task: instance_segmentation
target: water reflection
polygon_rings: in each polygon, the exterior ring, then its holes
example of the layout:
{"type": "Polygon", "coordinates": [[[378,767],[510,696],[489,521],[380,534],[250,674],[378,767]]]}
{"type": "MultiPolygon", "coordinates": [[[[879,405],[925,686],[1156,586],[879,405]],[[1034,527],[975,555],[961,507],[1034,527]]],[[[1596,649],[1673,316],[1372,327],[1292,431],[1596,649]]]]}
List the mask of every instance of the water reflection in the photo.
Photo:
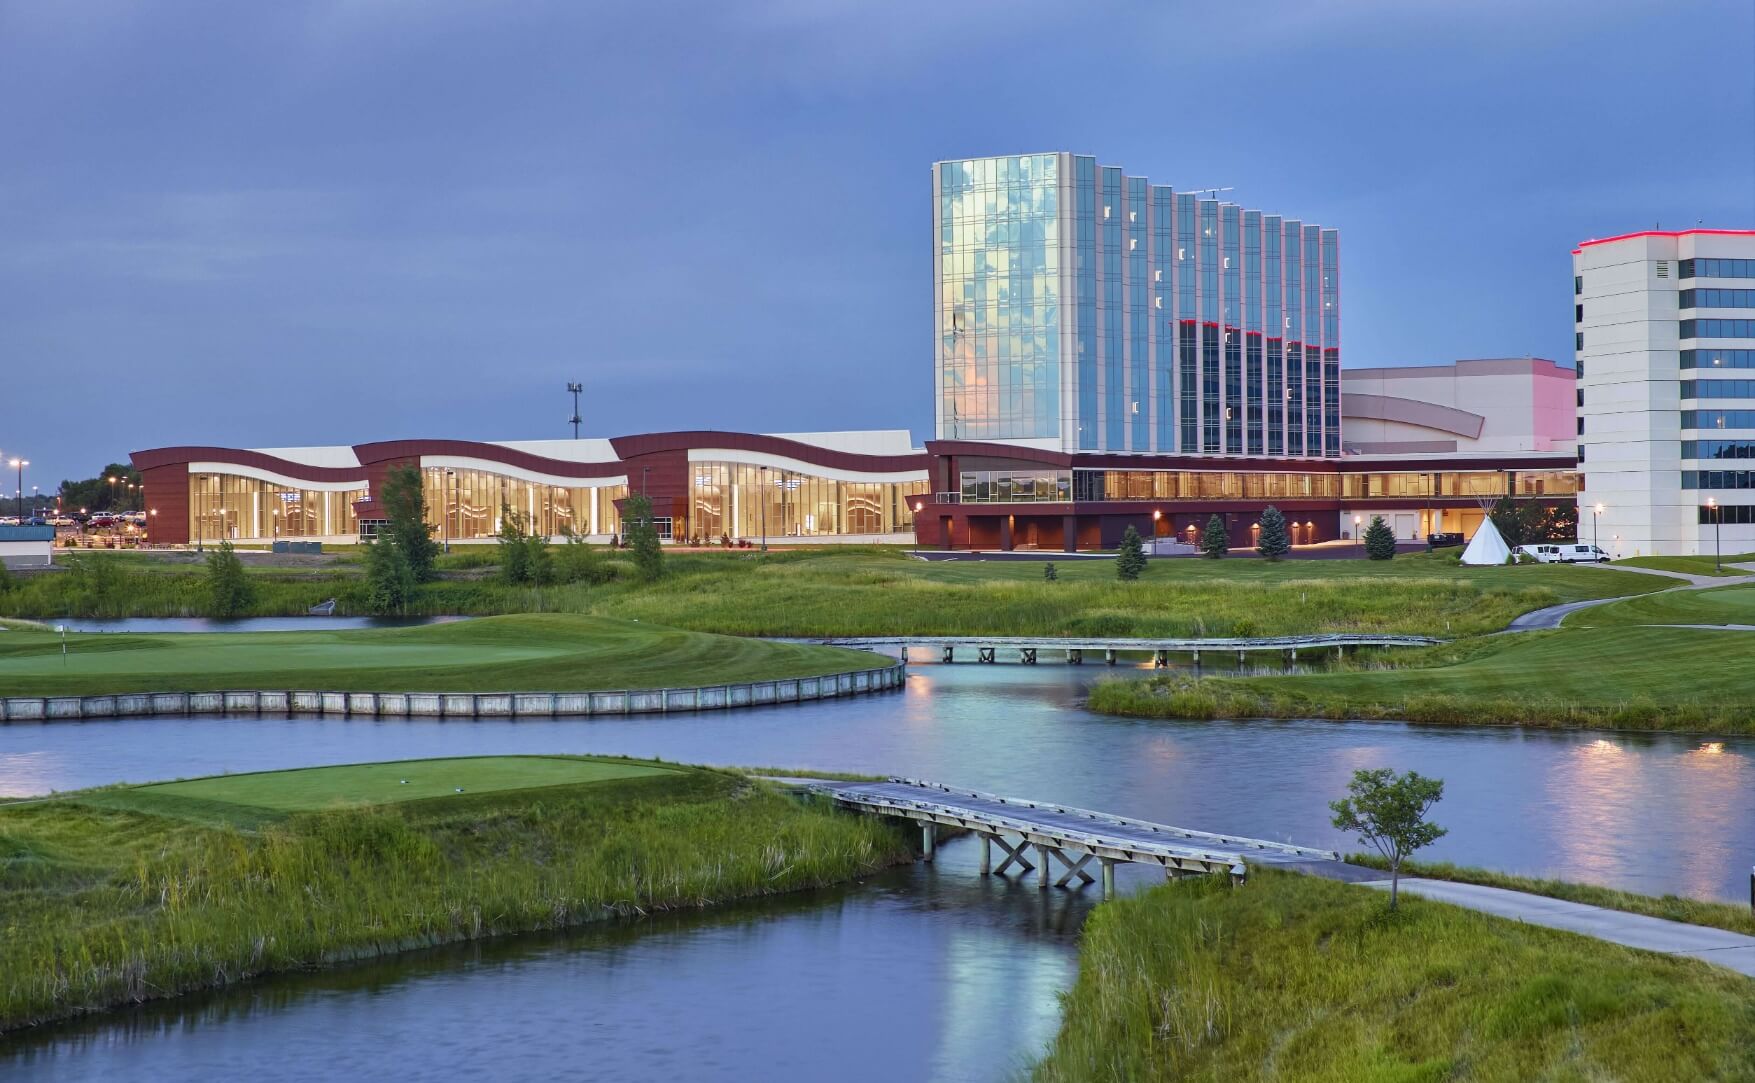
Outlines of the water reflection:
{"type": "Polygon", "coordinates": [[[1095,894],[1049,891],[973,874],[973,846],[955,842],[943,848],[939,867],[900,869],[860,886],[700,914],[676,915],[592,930],[422,952],[335,972],[273,979],[224,994],[156,1005],[0,1042],[0,1062],[9,1081],[120,1078],[299,1080],[310,1078],[720,1080],[774,1079],[989,1080],[1006,1078],[1042,1050],[1057,1025],[1056,996],[1075,976],[1074,938],[1095,894]]]}
{"type": "Polygon", "coordinates": [[[0,726],[0,795],[27,795],[114,782],[417,756],[533,752],[599,752],[699,762],[901,774],[1103,809],[1182,825],[1350,849],[1357,844],[1330,828],[1328,806],[1358,767],[1392,766],[1445,779],[1447,795],[1436,816],[1451,832],[1429,853],[1437,859],[1596,882],[1646,892],[1674,892],[1734,901],[1746,898],[1748,866],[1755,851],[1755,739],[1633,734],[1290,721],[1153,722],[1096,716],[1079,707],[1087,681],[1109,670],[1102,666],[970,666],[916,665],[902,693],[735,712],[625,718],[457,721],[263,717],[167,718],[0,726]]]}

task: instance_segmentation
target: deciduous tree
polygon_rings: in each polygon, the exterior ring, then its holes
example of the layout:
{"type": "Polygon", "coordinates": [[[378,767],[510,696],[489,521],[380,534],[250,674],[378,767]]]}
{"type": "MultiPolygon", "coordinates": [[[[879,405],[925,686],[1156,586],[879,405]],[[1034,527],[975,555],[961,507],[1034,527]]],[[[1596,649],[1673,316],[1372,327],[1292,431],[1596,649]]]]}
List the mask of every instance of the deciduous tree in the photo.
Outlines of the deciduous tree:
{"type": "Polygon", "coordinates": [[[1376,849],[1389,863],[1392,883],[1390,899],[1391,911],[1397,907],[1399,874],[1402,863],[1410,855],[1446,834],[1447,830],[1425,819],[1443,795],[1443,780],[1427,778],[1411,771],[1399,776],[1387,768],[1354,770],[1347,797],[1331,802],[1334,828],[1358,834],[1361,842],[1376,849]]]}

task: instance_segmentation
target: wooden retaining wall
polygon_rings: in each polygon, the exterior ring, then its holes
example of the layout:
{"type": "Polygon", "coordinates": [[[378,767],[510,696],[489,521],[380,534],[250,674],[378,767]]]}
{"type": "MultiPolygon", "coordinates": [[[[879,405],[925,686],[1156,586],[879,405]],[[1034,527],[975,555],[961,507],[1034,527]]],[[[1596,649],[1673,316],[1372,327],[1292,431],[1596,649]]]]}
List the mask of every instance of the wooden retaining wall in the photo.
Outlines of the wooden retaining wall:
{"type": "Polygon", "coordinates": [[[384,692],[340,692],[311,690],[166,692],[69,697],[0,697],[0,721],[53,721],[169,715],[240,713],[287,713],[379,717],[481,718],[548,717],[560,715],[618,715],[701,711],[836,698],[896,689],[904,684],[907,663],[899,662],[883,668],[820,676],[695,687],[612,691],[459,693],[384,692]]]}

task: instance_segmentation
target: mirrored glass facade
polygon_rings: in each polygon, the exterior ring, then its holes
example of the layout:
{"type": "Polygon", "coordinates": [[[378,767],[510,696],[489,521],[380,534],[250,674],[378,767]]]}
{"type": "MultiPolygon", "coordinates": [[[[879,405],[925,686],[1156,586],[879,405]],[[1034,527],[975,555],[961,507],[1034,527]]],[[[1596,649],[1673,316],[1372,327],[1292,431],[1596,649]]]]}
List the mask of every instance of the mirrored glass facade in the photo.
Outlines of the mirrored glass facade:
{"type": "Polygon", "coordinates": [[[1056,153],[940,162],[934,165],[936,434],[942,440],[1045,441],[1062,450],[1231,455],[1340,456],[1340,289],[1338,232],[1151,183],[1085,156],[1056,153]]]}

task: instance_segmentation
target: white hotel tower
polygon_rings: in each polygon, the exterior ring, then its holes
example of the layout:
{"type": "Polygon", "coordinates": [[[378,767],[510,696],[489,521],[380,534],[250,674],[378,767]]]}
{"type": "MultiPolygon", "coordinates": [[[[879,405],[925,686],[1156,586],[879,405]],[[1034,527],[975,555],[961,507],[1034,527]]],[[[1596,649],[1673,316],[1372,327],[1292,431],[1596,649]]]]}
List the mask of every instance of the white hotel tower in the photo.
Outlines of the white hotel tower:
{"type": "Polygon", "coordinates": [[[1677,232],[1644,232],[1584,242],[1573,251],[1578,410],[1580,540],[1590,542],[1594,529],[1603,548],[1615,556],[1713,554],[1718,529],[1724,554],[1755,552],[1755,231],[1695,229],[1677,232]]]}

